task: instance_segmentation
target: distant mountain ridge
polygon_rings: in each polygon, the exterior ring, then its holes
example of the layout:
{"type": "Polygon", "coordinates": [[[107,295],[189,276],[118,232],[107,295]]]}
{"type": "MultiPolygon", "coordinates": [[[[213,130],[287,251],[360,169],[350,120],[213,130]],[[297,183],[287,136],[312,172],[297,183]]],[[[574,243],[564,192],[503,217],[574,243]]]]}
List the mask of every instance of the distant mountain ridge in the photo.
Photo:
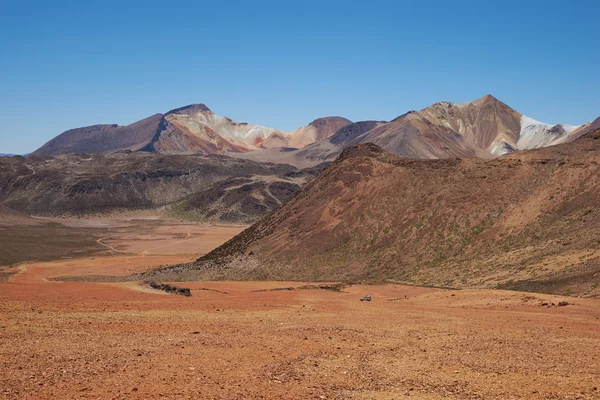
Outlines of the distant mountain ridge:
{"type": "Polygon", "coordinates": [[[231,156],[259,161],[281,162],[304,167],[332,161],[348,146],[364,143],[374,143],[385,150],[402,157],[424,159],[432,159],[466,157],[490,158],[522,150],[539,148],[571,141],[580,136],[592,124],[585,124],[579,127],[564,124],[552,125],[537,121],[518,112],[491,95],[487,95],[474,101],[462,104],[447,102],[438,102],[420,111],[410,111],[388,122],[361,121],[345,127],[329,138],[308,145],[297,151],[280,154],[274,149],[267,151],[254,151],[243,154],[230,154],[231,156]]]}
{"type": "Polygon", "coordinates": [[[168,154],[222,154],[226,152],[244,152],[272,147],[293,147],[300,148],[317,140],[327,138],[332,135],[340,128],[352,122],[340,117],[329,117],[321,118],[291,132],[284,132],[259,125],[233,121],[227,117],[216,115],[205,104],[193,104],[171,110],[165,114],[157,114],[126,126],[120,126],[115,124],[105,125],[96,125],[68,130],[52,139],[33,153],[37,155],[56,155],[62,153],[76,153],[130,151],[158,152],[168,154]]]}
{"type": "Polygon", "coordinates": [[[204,104],[194,104],[174,109],[164,114],[156,114],[127,126],[111,125],[97,125],[69,130],[59,135],[33,153],[37,155],[53,155],[64,153],[130,151],[156,152],[166,154],[222,154],[263,162],[287,163],[300,167],[310,167],[333,160],[348,146],[364,143],[373,143],[392,153],[403,157],[425,159],[468,157],[490,158],[516,151],[539,148],[571,141],[587,131],[592,124],[577,126],[565,124],[552,125],[541,122],[520,113],[490,94],[476,100],[465,103],[439,102],[419,111],[410,111],[390,121],[360,121],[355,123],[343,117],[319,118],[300,128],[287,132],[255,124],[240,122],[215,114],[204,104]]]}
{"type": "Polygon", "coordinates": [[[393,154],[407,158],[430,159],[468,157],[491,158],[516,151],[534,149],[569,142],[586,133],[600,123],[594,123],[577,126],[562,124],[552,125],[537,121],[518,112],[493,96],[488,95],[474,101],[462,104],[447,102],[438,102],[420,111],[410,111],[388,122],[382,121],[361,121],[345,126],[329,138],[312,143],[299,150],[282,152],[277,149],[271,149],[240,154],[227,153],[232,157],[291,164],[300,167],[308,167],[332,161],[347,147],[363,143],[374,143],[393,154]]]}

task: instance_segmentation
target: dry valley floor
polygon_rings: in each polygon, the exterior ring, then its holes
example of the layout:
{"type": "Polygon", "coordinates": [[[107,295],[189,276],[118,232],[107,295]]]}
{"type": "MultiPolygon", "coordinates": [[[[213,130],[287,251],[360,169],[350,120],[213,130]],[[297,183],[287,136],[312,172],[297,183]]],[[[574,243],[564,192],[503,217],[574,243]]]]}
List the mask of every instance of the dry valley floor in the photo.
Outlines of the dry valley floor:
{"type": "MultiPolygon", "coordinates": [[[[392,285],[358,285],[344,287],[341,292],[317,289],[271,290],[301,287],[305,282],[188,282],[175,284],[191,288],[192,298],[166,294],[134,282],[114,283],[57,282],[49,279],[57,276],[124,275],[166,264],[190,261],[238,233],[243,227],[179,224],[168,221],[138,222],[129,220],[102,226],[97,241],[105,249],[94,256],[25,263],[4,271],[4,281],[0,283],[0,399],[398,399],[600,399],[600,300],[494,290],[451,290],[392,285]],[[358,301],[363,295],[372,295],[372,302],[358,301]]],[[[83,224],[88,231],[98,221],[70,223],[83,224]]]]}

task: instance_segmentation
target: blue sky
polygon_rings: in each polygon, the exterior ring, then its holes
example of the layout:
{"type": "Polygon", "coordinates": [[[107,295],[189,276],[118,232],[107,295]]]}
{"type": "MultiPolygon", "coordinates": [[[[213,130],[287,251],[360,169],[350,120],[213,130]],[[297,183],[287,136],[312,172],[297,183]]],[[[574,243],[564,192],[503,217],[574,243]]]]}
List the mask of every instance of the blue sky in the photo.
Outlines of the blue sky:
{"type": "Polygon", "coordinates": [[[490,93],[521,112],[544,122],[579,124],[600,117],[600,31],[596,28],[600,4],[596,1],[410,1],[241,1],[185,2],[126,1],[0,1],[0,153],[22,153],[32,151],[56,135],[71,128],[100,123],[127,124],[153,114],[191,103],[205,103],[217,114],[288,131],[321,116],[340,115],[353,120],[393,118],[409,110],[422,108],[439,100],[466,102],[490,93]]]}

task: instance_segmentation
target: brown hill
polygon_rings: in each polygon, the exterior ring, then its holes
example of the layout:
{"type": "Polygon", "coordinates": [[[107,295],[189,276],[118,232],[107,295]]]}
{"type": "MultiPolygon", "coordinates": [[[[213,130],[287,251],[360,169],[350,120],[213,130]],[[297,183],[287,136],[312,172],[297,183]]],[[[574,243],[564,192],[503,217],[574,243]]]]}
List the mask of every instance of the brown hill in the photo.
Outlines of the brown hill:
{"type": "Polygon", "coordinates": [[[338,156],[344,148],[352,144],[358,137],[379,127],[387,123],[384,121],[361,121],[347,125],[340,129],[327,140],[322,140],[309,145],[293,154],[295,161],[290,164],[297,165],[302,161],[295,160],[307,160],[312,163],[332,162],[338,156]]]}
{"type": "Polygon", "coordinates": [[[334,134],[342,128],[352,123],[352,121],[342,117],[326,117],[324,118],[320,118],[313,121],[309,124],[317,129],[316,141],[321,140],[328,138],[334,134]]]}
{"type": "Polygon", "coordinates": [[[448,126],[454,131],[460,133],[464,141],[476,148],[493,152],[493,144],[508,143],[515,148],[520,136],[521,128],[521,114],[491,95],[487,95],[472,102],[463,104],[457,104],[446,102],[437,103],[421,111],[420,114],[429,121],[438,126],[444,125],[448,126]]]}
{"type": "Polygon", "coordinates": [[[374,129],[354,139],[351,144],[366,143],[373,143],[395,154],[403,157],[427,159],[485,156],[485,153],[465,140],[465,138],[450,128],[432,123],[418,113],[410,112],[384,125],[374,129]]]}
{"type": "Polygon", "coordinates": [[[65,153],[107,152],[128,150],[136,151],[150,146],[154,138],[158,136],[164,131],[168,133],[173,133],[177,130],[168,124],[164,119],[162,114],[156,114],[150,117],[127,126],[111,125],[97,125],[69,130],[52,139],[33,153],[37,155],[53,155],[65,153]]]}
{"type": "Polygon", "coordinates": [[[487,95],[479,99],[463,104],[447,102],[438,102],[418,112],[410,112],[397,118],[385,126],[377,128],[355,139],[351,144],[374,143],[397,155],[425,159],[479,156],[485,159],[517,151],[545,147],[570,141],[574,139],[570,134],[576,132],[578,127],[567,125],[550,125],[537,121],[518,112],[491,95],[487,95]]]}
{"type": "MultiPolygon", "coordinates": [[[[6,207],[25,214],[46,215],[102,213],[120,210],[154,209],[184,200],[189,196],[199,193],[208,198],[218,198],[222,188],[217,183],[233,177],[250,181],[287,183],[291,189],[297,190],[297,186],[313,176],[309,173],[303,173],[288,165],[259,163],[245,160],[238,160],[223,156],[177,155],[120,152],[109,154],[67,154],[55,157],[21,156],[0,158],[0,210],[6,207]]],[[[253,212],[237,213],[240,222],[254,221],[274,208],[287,198],[284,194],[277,192],[274,183],[268,193],[276,193],[275,200],[254,191],[238,192],[238,204],[233,204],[220,202],[210,205],[211,209],[219,212],[210,219],[219,221],[222,216],[228,222],[235,219],[225,217],[237,211],[239,203],[253,204],[253,212]]],[[[198,214],[194,219],[201,219],[202,214],[198,214]]],[[[209,207],[205,202],[201,207],[209,207]]],[[[188,207],[184,211],[194,211],[188,207]]]]}
{"type": "Polygon", "coordinates": [[[157,271],[152,274],[171,280],[184,279],[346,280],[395,281],[419,284],[459,287],[499,287],[598,296],[600,277],[600,131],[595,131],[571,143],[538,150],[521,152],[490,160],[474,159],[420,160],[399,158],[370,143],[349,148],[317,178],[284,205],[233,239],[192,264],[157,271]]]}
{"type": "Polygon", "coordinates": [[[305,182],[318,174],[318,170],[306,170],[296,173],[291,172],[281,176],[269,176],[259,175],[229,178],[218,182],[171,205],[167,208],[171,215],[190,220],[246,224],[254,222],[280,206],[297,192],[305,182]]]}
{"type": "Polygon", "coordinates": [[[588,124],[585,124],[580,127],[572,132],[571,132],[569,136],[565,141],[570,141],[575,140],[590,133],[600,129],[600,117],[588,124]]]}
{"type": "Polygon", "coordinates": [[[312,143],[329,138],[339,130],[353,122],[343,117],[326,117],[317,119],[307,125],[289,133],[289,141],[286,147],[302,148],[312,143]]]}

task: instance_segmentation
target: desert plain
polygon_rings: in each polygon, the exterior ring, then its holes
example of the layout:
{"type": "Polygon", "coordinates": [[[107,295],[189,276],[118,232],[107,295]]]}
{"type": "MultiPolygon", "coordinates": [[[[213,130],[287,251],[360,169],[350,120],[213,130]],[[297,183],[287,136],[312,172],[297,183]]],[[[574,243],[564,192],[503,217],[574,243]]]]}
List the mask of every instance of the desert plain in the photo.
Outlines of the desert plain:
{"type": "Polygon", "coordinates": [[[499,290],[456,290],[388,284],[380,285],[359,284],[343,286],[340,291],[306,287],[313,282],[172,282],[191,289],[192,297],[172,295],[133,281],[108,283],[59,280],[71,276],[126,275],[196,259],[240,232],[245,226],[185,223],[154,216],[120,217],[100,219],[4,220],[0,230],[4,266],[0,271],[0,399],[398,399],[600,399],[600,300],[499,290]],[[372,301],[359,301],[364,295],[371,295],[372,301]]]}

